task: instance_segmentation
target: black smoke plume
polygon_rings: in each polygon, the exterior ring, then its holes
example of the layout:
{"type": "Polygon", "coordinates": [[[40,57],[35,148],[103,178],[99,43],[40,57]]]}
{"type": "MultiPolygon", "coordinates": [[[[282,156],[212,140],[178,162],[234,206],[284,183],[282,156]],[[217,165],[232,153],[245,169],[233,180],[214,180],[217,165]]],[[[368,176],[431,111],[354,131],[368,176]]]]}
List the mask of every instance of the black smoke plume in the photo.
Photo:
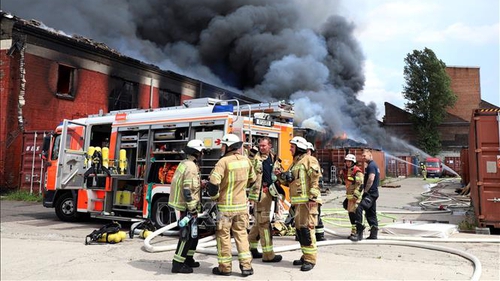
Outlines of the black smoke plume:
{"type": "Polygon", "coordinates": [[[39,20],[49,27],[61,30],[67,34],[77,34],[102,42],[126,55],[206,82],[236,90],[263,101],[290,99],[295,103],[297,125],[322,131],[329,136],[337,136],[347,133],[348,137],[363,142],[372,147],[393,150],[401,145],[393,142],[379,126],[374,103],[368,105],[357,99],[357,93],[363,89],[365,80],[363,69],[364,56],[360,46],[353,34],[355,25],[339,15],[333,14],[319,24],[312,24],[323,7],[317,5],[339,6],[340,1],[276,0],[143,0],[139,1],[107,0],[3,0],[2,9],[22,18],[39,20]]]}

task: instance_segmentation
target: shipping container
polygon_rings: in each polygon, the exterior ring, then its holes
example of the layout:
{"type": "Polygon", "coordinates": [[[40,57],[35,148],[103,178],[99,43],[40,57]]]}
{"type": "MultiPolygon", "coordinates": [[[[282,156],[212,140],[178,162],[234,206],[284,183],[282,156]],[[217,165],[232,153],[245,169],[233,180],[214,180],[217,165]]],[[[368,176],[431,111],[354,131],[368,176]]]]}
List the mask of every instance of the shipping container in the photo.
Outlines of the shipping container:
{"type": "Polygon", "coordinates": [[[393,156],[385,153],[386,159],[385,158],[386,168],[386,173],[388,177],[407,177],[415,175],[413,167],[414,157],[410,156],[393,156]]]}
{"type": "Polygon", "coordinates": [[[489,227],[500,228],[500,109],[493,109],[489,110],[483,109],[477,109],[473,111],[471,119],[469,137],[469,161],[470,183],[470,191],[471,199],[477,221],[480,227],[489,227]]]}
{"type": "Polygon", "coordinates": [[[443,164],[445,165],[443,170],[443,174],[447,176],[456,177],[454,176],[459,176],[461,169],[460,170],[461,164],[461,160],[460,156],[446,156],[448,157],[444,157],[444,161],[443,164]]]}
{"type": "Polygon", "coordinates": [[[20,189],[32,193],[41,193],[44,179],[43,161],[41,156],[43,140],[46,133],[33,131],[34,132],[25,132],[23,135],[23,147],[21,167],[20,178],[20,189]]]}
{"type": "MultiPolygon", "coordinates": [[[[357,163],[364,173],[364,169],[362,157],[363,150],[367,148],[349,147],[339,148],[317,149],[315,155],[324,171],[323,175],[325,182],[334,183],[340,183],[338,176],[340,170],[345,168],[344,163],[344,156],[350,153],[356,156],[357,163]]],[[[376,149],[372,149],[372,153],[374,160],[377,164],[380,170],[380,180],[384,180],[386,176],[385,159],[384,152],[376,149]]]]}
{"type": "Polygon", "coordinates": [[[470,181],[469,170],[469,156],[468,158],[469,153],[469,149],[467,148],[462,148],[460,154],[460,163],[461,161],[460,168],[460,172],[459,172],[461,179],[461,183],[463,187],[467,186],[468,185],[470,181]]]}

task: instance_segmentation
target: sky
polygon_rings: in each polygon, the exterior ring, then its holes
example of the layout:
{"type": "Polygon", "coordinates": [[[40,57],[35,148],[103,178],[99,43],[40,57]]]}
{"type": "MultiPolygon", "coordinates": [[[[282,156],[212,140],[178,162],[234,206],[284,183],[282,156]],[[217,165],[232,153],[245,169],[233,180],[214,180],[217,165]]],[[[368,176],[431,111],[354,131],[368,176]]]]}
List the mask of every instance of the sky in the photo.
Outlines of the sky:
{"type": "MultiPolygon", "coordinates": [[[[389,102],[403,109],[405,101],[401,93],[404,85],[403,70],[405,65],[404,58],[414,50],[422,50],[426,47],[434,51],[437,57],[448,66],[480,67],[481,98],[484,100],[500,107],[499,40],[499,16],[500,12],[498,0],[481,0],[477,1],[463,0],[408,0],[402,1],[366,0],[343,1],[343,8],[339,13],[356,23],[355,35],[360,43],[366,58],[364,67],[366,79],[365,87],[358,97],[364,101],[373,101],[381,111],[376,115],[380,118],[383,114],[383,105],[385,101],[389,102]]],[[[324,5],[328,5],[329,1],[323,0],[324,5]]]]}
{"type": "Polygon", "coordinates": [[[300,126],[326,132],[327,135],[340,136],[346,133],[352,139],[382,148],[402,146],[400,142],[389,141],[377,122],[384,116],[384,102],[389,102],[403,109],[405,101],[401,93],[404,85],[403,73],[405,57],[414,50],[431,49],[447,66],[480,67],[482,100],[500,106],[499,71],[499,0],[384,0],[158,0],[43,0],[3,0],[2,9],[24,19],[35,19],[69,36],[77,34],[102,42],[126,55],[190,77],[230,89],[235,89],[249,96],[263,100],[289,99],[295,103],[295,121],[300,126]]]}

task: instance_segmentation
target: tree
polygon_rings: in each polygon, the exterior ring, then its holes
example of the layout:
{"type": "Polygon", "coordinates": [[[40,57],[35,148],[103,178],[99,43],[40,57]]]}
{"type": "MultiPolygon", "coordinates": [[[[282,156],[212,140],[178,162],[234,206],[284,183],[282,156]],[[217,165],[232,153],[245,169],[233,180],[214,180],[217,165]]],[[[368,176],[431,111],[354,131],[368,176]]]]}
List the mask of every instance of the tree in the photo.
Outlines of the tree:
{"type": "Polygon", "coordinates": [[[434,155],[438,154],[441,150],[441,142],[438,127],[446,116],[447,112],[446,108],[453,107],[458,97],[452,91],[450,87],[451,81],[446,72],[446,67],[445,63],[437,58],[435,54],[431,49],[426,48],[422,51],[415,50],[405,58],[404,76],[406,84],[403,88],[403,95],[408,101],[405,105],[406,110],[412,113],[412,121],[415,129],[418,135],[418,143],[419,147],[429,154],[434,155]]]}

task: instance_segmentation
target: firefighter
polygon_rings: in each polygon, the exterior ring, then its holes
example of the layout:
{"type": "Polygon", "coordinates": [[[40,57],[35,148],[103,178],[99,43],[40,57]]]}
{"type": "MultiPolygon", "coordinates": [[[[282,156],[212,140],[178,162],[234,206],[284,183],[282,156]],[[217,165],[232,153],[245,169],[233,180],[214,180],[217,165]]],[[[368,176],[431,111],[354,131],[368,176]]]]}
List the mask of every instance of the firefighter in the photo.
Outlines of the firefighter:
{"type": "Polygon", "coordinates": [[[423,180],[426,180],[427,176],[427,168],[425,163],[423,162],[420,163],[421,172],[423,176],[423,180]]]}
{"type": "Polygon", "coordinates": [[[345,165],[347,169],[344,175],[344,180],[346,188],[346,198],[343,204],[348,213],[349,219],[351,223],[351,233],[349,237],[350,240],[352,236],[357,236],[356,219],[355,211],[357,207],[361,200],[363,180],[363,175],[362,171],[356,164],[356,159],[355,155],[351,154],[347,154],[344,159],[345,165]]]}
{"type": "MultiPolygon", "coordinates": [[[[206,148],[201,140],[194,139],[188,142],[184,150],[187,155],[187,159],[183,160],[178,166],[173,177],[171,187],[171,193],[168,205],[180,212],[180,217],[179,221],[188,216],[192,219],[196,220],[197,214],[201,206],[201,190],[200,173],[198,164],[198,160],[201,156],[206,148]]],[[[188,224],[181,228],[179,240],[173,259],[172,273],[192,273],[194,267],[200,267],[199,262],[196,262],[193,257],[198,243],[198,238],[191,234],[191,224],[188,224]]]]}
{"type": "Polygon", "coordinates": [[[247,229],[249,225],[249,216],[247,208],[247,198],[246,191],[249,186],[251,189],[256,180],[256,175],[250,159],[244,156],[239,153],[242,143],[237,135],[231,134],[227,134],[223,136],[221,143],[223,156],[216,164],[210,175],[210,179],[207,185],[207,190],[212,200],[217,201],[219,214],[217,222],[216,236],[218,253],[218,267],[213,268],[212,273],[216,275],[221,275],[230,276],[232,270],[231,233],[235,239],[242,276],[248,276],[253,274],[253,270],[251,265],[252,257],[249,247],[247,229]]]}
{"type": "MultiPolygon", "coordinates": [[[[317,225],[315,227],[315,231],[316,241],[325,241],[326,239],[324,235],[324,226],[323,222],[321,218],[321,205],[323,204],[318,204],[318,217],[317,221],[318,221],[317,225]]],[[[307,150],[307,154],[313,158],[318,164],[316,165],[320,166],[318,161],[316,157],[312,155],[315,151],[314,145],[312,143],[308,142],[307,143],[308,148],[307,150]]],[[[319,183],[322,183],[322,171],[320,176],[319,183]]],[[[321,187],[320,190],[321,192],[321,187]]]]}
{"type": "Polygon", "coordinates": [[[366,239],[377,239],[378,231],[378,222],[376,210],[376,201],[379,196],[378,188],[380,176],[380,171],[377,165],[373,160],[373,156],[371,150],[365,149],[362,155],[364,160],[367,165],[365,169],[362,200],[361,201],[356,209],[356,215],[355,220],[356,224],[357,236],[350,236],[351,241],[361,241],[363,238],[363,232],[364,228],[363,223],[363,211],[365,212],[365,216],[370,228],[370,236],[366,239]]]}
{"type": "Polygon", "coordinates": [[[321,194],[319,188],[320,168],[317,161],[307,154],[307,141],[302,137],[294,137],[290,142],[290,150],[293,157],[293,162],[288,171],[279,173],[280,182],[290,187],[291,203],[296,213],[295,218],[295,226],[302,252],[302,257],[298,260],[293,260],[293,265],[301,265],[301,271],[307,271],[312,270],[316,263],[317,251],[315,231],[314,231],[318,216],[318,205],[321,204],[321,194]]]}
{"type": "Polygon", "coordinates": [[[250,190],[249,201],[254,202],[253,212],[255,219],[255,223],[252,227],[248,236],[250,245],[250,249],[253,258],[262,258],[262,262],[279,262],[283,259],[281,255],[276,255],[273,250],[271,218],[271,208],[278,196],[277,192],[276,183],[277,179],[274,170],[281,168],[280,162],[272,152],[272,144],[271,139],[267,137],[262,137],[259,142],[259,152],[255,154],[253,158],[251,158],[257,177],[253,190],[250,190]],[[260,239],[263,254],[259,253],[257,247],[260,239]]]}

